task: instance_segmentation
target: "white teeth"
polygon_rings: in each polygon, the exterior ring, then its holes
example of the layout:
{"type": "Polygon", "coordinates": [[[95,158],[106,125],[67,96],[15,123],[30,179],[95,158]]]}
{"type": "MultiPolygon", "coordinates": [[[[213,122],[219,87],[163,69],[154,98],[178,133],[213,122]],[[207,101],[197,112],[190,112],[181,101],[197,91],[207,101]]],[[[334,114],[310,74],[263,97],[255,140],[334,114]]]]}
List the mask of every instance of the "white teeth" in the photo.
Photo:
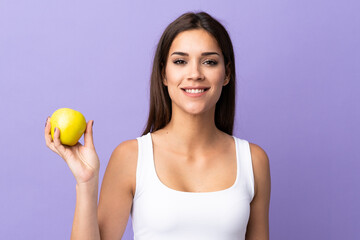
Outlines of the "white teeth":
{"type": "Polygon", "coordinates": [[[185,89],[186,92],[191,93],[200,93],[205,91],[205,89],[185,89]]]}

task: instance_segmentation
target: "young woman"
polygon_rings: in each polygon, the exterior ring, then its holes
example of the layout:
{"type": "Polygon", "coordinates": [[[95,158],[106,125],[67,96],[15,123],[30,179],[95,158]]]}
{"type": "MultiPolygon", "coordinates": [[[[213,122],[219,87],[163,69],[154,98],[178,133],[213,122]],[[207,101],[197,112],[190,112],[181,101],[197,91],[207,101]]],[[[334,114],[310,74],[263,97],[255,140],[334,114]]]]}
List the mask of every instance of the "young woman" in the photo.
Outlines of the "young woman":
{"type": "Polygon", "coordinates": [[[59,139],[60,131],[56,129],[53,142],[51,138],[49,117],[45,129],[46,145],[65,160],[75,177],[77,198],[71,239],[121,239],[131,213],[135,239],[143,240],[212,239],[221,240],[250,239],[269,239],[269,223],[268,219],[270,195],[270,179],[269,160],[264,150],[257,145],[232,135],[235,109],[235,65],[232,44],[228,34],[223,26],[216,20],[205,12],[183,14],[166,28],[159,42],[154,59],[150,93],[150,110],[147,126],[141,137],[123,142],[116,147],[111,156],[103,180],[98,204],[99,162],[93,142],[92,129],[93,121],[88,122],[84,137],[84,147],[79,143],[73,147],[68,147],[61,144],[59,139]]]}

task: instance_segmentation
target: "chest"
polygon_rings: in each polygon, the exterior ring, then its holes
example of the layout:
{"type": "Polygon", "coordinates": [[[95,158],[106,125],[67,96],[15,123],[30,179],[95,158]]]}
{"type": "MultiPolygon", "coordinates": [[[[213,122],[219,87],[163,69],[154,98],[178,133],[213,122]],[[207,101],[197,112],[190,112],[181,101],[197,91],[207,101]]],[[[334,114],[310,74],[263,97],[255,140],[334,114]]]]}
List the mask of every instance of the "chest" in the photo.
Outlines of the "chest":
{"type": "Polygon", "coordinates": [[[182,156],[174,151],[163,147],[154,147],[154,163],[157,176],[161,182],[169,188],[179,191],[188,192],[211,192],[223,190],[231,187],[235,183],[237,172],[237,162],[235,145],[233,144],[226,148],[222,148],[209,152],[208,154],[201,157],[194,157],[190,155],[182,156]]]}

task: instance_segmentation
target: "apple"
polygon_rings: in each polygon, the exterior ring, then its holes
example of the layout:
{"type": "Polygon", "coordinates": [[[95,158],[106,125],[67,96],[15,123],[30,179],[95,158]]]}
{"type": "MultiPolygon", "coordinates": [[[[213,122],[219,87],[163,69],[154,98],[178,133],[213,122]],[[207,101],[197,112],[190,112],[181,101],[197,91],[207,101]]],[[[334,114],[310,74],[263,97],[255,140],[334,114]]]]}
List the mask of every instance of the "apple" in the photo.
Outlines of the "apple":
{"type": "Polygon", "coordinates": [[[55,127],[60,129],[60,140],[62,144],[70,146],[74,146],[79,140],[85,131],[86,127],[86,122],[85,118],[81,112],[68,108],[60,108],[53,113],[50,120],[51,128],[51,135],[54,140],[54,131],[55,127]]]}

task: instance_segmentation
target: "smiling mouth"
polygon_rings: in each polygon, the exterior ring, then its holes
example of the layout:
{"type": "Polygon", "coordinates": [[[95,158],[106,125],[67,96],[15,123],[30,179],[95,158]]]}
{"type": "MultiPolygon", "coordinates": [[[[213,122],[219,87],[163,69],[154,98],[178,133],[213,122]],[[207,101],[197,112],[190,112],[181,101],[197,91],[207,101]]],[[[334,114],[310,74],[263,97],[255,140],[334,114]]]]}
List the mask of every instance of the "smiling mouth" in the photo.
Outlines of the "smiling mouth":
{"type": "Polygon", "coordinates": [[[209,88],[199,89],[183,89],[182,87],[182,90],[188,93],[199,93],[207,91],[209,88]]]}

